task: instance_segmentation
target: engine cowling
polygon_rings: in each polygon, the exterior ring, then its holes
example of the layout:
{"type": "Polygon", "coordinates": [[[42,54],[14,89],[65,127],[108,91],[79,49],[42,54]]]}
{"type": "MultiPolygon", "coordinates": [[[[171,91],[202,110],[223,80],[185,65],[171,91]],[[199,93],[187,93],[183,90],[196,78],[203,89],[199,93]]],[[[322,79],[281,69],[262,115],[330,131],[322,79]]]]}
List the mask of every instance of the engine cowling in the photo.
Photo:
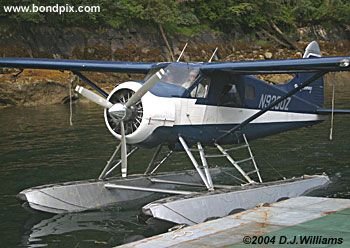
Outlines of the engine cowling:
{"type": "MultiPolygon", "coordinates": [[[[175,105],[171,97],[159,97],[152,94],[151,92],[147,92],[138,103],[132,106],[128,114],[125,118],[124,121],[126,140],[128,144],[137,144],[147,139],[154,131],[157,127],[164,126],[173,126],[175,121],[175,105]]],[[[111,91],[111,92],[107,98],[111,103],[125,103],[142,85],[140,82],[129,81],[121,84],[111,91]]],[[[120,124],[113,121],[111,116],[106,109],[104,115],[106,126],[113,136],[120,140],[121,139],[120,130],[120,124]]]]}
{"type": "MultiPolygon", "coordinates": [[[[124,121],[125,133],[126,135],[131,134],[137,130],[141,123],[143,115],[143,108],[142,101],[139,101],[137,104],[131,107],[131,111],[128,111],[128,115],[125,117],[124,121]]],[[[116,103],[120,103],[125,104],[131,97],[134,93],[134,91],[130,89],[121,89],[116,91],[115,91],[109,95],[107,99],[112,103],[114,104],[116,103]]],[[[114,136],[119,135],[121,134],[120,125],[120,124],[115,122],[112,118],[112,117],[108,111],[105,111],[107,120],[106,123],[109,126],[110,130],[114,136]]]]}

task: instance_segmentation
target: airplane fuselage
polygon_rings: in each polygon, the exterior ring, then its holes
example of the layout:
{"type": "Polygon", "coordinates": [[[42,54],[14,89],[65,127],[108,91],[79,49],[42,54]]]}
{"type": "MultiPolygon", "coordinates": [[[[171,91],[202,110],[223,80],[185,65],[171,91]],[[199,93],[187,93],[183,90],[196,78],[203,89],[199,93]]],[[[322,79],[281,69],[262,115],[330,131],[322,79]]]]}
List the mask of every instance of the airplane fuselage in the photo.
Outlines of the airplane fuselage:
{"type": "MultiPolygon", "coordinates": [[[[226,74],[210,75],[210,86],[207,87],[206,92],[199,97],[194,96],[191,92],[182,91],[176,86],[161,82],[144,95],[141,100],[143,109],[142,120],[137,129],[126,135],[127,143],[140,146],[151,147],[161,144],[167,144],[175,147],[178,143],[178,137],[182,136],[188,143],[200,142],[206,145],[213,145],[217,138],[282,96],[288,91],[287,86],[278,86],[270,84],[251,76],[232,77],[226,74]],[[221,94],[226,85],[235,86],[225,103],[225,96],[221,94]]],[[[325,116],[316,114],[314,104],[305,100],[300,94],[312,94],[308,91],[303,91],[298,95],[287,98],[245,127],[243,131],[250,140],[302,127],[314,125],[324,120],[325,116]]],[[[141,87],[142,82],[129,81],[119,85],[111,92],[110,96],[123,89],[135,92],[141,87]]],[[[236,143],[240,140],[234,135],[229,135],[219,142],[222,144],[236,143]]],[[[108,125],[107,111],[105,113],[105,119],[110,132],[120,140],[120,135],[108,125]]]]}

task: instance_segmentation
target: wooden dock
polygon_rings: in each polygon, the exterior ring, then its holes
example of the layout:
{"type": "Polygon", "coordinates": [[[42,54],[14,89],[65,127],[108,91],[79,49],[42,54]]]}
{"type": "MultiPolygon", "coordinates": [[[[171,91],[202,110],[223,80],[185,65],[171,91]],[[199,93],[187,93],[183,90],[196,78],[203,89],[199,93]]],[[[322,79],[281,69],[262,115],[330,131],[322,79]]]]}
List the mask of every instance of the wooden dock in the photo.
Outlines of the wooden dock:
{"type": "Polygon", "coordinates": [[[258,207],[236,214],[181,229],[120,246],[124,248],[131,247],[141,248],[168,247],[235,247],[345,247],[350,247],[350,199],[323,198],[317,197],[303,197],[294,198],[264,206],[258,207]]]}

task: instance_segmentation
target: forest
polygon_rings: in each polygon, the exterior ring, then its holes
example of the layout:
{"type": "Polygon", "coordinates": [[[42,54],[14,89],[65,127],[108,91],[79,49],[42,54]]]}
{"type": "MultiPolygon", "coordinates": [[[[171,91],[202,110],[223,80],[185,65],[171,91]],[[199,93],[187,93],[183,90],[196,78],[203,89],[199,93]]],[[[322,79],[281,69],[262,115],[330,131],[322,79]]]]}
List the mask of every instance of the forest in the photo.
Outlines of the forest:
{"type": "Polygon", "coordinates": [[[251,34],[257,32],[274,33],[282,29],[284,33],[293,32],[296,28],[314,25],[321,25],[325,27],[336,26],[345,29],[350,29],[350,1],[346,0],[228,0],[111,0],[73,0],[62,2],[55,0],[0,0],[1,6],[12,5],[37,5],[50,6],[58,4],[77,6],[100,6],[100,12],[94,13],[64,13],[60,14],[54,13],[6,13],[2,10],[0,14],[0,20],[9,20],[21,23],[45,24],[51,26],[72,26],[117,28],[119,29],[145,25],[156,26],[166,29],[168,33],[194,34],[203,30],[208,30],[227,33],[236,32],[251,34]]]}

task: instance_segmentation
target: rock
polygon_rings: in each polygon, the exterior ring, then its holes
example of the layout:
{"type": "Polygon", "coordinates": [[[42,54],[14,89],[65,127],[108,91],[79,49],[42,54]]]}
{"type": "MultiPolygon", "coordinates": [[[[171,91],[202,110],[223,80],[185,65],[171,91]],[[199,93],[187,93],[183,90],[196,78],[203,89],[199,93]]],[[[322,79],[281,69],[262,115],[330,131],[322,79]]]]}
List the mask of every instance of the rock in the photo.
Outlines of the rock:
{"type": "Polygon", "coordinates": [[[151,49],[145,47],[141,49],[141,51],[143,54],[147,54],[150,50],[151,49]]]}
{"type": "Polygon", "coordinates": [[[266,59],[270,59],[274,56],[273,55],[272,53],[267,51],[267,52],[264,53],[264,58],[266,59]]]}
{"type": "Polygon", "coordinates": [[[63,100],[69,95],[69,88],[68,84],[72,79],[71,73],[64,72],[45,70],[25,70],[15,78],[12,73],[0,75],[0,107],[3,107],[11,105],[33,106],[38,105],[61,104],[63,100]]]}
{"type": "Polygon", "coordinates": [[[297,57],[301,58],[302,57],[302,53],[300,52],[296,52],[295,55],[295,57],[297,57]]]}
{"type": "Polygon", "coordinates": [[[53,58],[56,59],[62,59],[62,56],[59,54],[53,54],[53,58]]]}

